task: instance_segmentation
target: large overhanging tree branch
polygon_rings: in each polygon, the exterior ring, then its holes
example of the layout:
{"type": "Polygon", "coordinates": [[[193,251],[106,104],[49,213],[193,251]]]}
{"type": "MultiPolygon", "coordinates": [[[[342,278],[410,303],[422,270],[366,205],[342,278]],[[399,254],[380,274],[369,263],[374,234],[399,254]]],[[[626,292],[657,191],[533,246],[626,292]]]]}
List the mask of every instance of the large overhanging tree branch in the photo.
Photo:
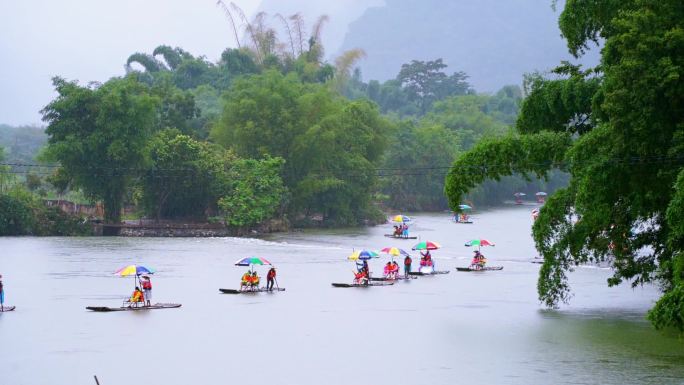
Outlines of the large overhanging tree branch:
{"type": "Polygon", "coordinates": [[[449,200],[450,207],[457,212],[463,197],[473,188],[490,179],[498,180],[502,177],[517,174],[533,174],[539,177],[545,177],[552,168],[561,168],[565,153],[571,144],[570,134],[562,133],[543,132],[538,134],[519,136],[510,136],[502,139],[490,140],[485,140],[476,145],[472,150],[459,157],[454,163],[446,178],[445,192],[449,200]]]}

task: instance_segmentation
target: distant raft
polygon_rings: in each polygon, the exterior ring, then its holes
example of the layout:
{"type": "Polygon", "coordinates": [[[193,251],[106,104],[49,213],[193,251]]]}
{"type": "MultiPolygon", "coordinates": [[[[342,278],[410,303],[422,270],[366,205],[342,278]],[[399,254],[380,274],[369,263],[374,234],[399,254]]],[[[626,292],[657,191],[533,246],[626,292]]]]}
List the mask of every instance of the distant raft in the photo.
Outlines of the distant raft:
{"type": "Polygon", "coordinates": [[[7,312],[14,311],[16,308],[16,306],[4,306],[2,310],[0,310],[0,312],[7,312]]]}
{"type": "Polygon", "coordinates": [[[397,278],[381,277],[371,277],[370,279],[371,281],[384,282],[390,282],[400,280],[406,280],[408,281],[419,278],[416,276],[411,275],[407,276],[402,275],[400,276],[395,277],[397,278]]]}
{"type": "Polygon", "coordinates": [[[390,286],[394,284],[394,282],[392,281],[387,281],[383,282],[372,282],[365,284],[351,283],[353,284],[341,283],[332,283],[332,286],[338,288],[348,288],[359,287],[364,288],[362,287],[384,286],[390,286]]]}
{"type": "Polygon", "coordinates": [[[397,239],[418,239],[418,237],[416,236],[410,236],[406,237],[402,236],[398,236],[391,234],[384,234],[385,237],[397,239]]]}
{"type": "Polygon", "coordinates": [[[480,268],[464,267],[456,267],[457,271],[462,272],[475,272],[494,271],[503,270],[504,266],[488,266],[480,268]]]}
{"type": "Polygon", "coordinates": [[[446,270],[447,271],[433,271],[428,273],[420,272],[410,272],[409,274],[413,276],[428,276],[432,275],[449,274],[450,271],[446,270]]]}
{"type": "Polygon", "coordinates": [[[274,288],[270,290],[269,290],[265,288],[260,288],[256,290],[248,290],[230,289],[226,289],[220,288],[219,291],[223,294],[253,294],[265,292],[281,292],[287,290],[284,288],[274,288]]]}
{"type": "Polygon", "coordinates": [[[149,306],[132,306],[110,307],[106,307],[90,306],[85,309],[97,312],[106,312],[129,311],[141,311],[163,309],[177,308],[181,307],[181,304],[163,303],[159,303],[149,306]]]}

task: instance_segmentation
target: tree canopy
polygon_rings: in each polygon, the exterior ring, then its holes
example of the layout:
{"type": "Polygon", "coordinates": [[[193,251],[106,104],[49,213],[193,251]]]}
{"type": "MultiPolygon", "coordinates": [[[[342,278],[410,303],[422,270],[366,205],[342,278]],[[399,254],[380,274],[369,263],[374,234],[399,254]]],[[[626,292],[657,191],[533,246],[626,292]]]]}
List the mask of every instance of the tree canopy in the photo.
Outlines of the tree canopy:
{"type": "Polygon", "coordinates": [[[53,82],[58,95],[43,111],[43,118],[48,124],[46,131],[49,136],[47,148],[44,155],[47,160],[59,162],[65,179],[84,191],[90,198],[104,201],[106,220],[114,223],[120,220],[124,197],[134,177],[128,170],[142,168],[145,164],[145,147],[157,124],[157,108],[160,100],[149,93],[148,88],[131,78],[113,79],[100,86],[84,87],[57,77],[53,82]]]}

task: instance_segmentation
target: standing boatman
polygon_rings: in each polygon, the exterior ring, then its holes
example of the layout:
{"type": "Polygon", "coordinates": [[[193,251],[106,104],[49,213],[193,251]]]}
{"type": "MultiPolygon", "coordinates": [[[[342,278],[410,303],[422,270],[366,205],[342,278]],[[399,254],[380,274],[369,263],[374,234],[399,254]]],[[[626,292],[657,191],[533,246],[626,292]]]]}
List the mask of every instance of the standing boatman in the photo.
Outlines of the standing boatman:
{"type": "Polygon", "coordinates": [[[407,279],[411,272],[411,268],[412,260],[410,256],[410,255],[407,254],[404,260],[404,263],[405,277],[407,277],[407,279]]]}
{"type": "Polygon", "coordinates": [[[151,295],[152,287],[151,281],[149,277],[150,276],[145,275],[143,276],[142,277],[141,284],[143,291],[144,295],[144,299],[146,303],[146,306],[151,306],[151,301],[152,293],[151,295]]]}
{"type": "Polygon", "coordinates": [[[276,276],[276,271],[275,267],[271,267],[268,272],[267,275],[267,288],[268,292],[273,290],[274,283],[276,276]]]}
{"type": "Polygon", "coordinates": [[[4,311],[4,287],[2,281],[2,275],[0,275],[0,311],[4,311]]]}

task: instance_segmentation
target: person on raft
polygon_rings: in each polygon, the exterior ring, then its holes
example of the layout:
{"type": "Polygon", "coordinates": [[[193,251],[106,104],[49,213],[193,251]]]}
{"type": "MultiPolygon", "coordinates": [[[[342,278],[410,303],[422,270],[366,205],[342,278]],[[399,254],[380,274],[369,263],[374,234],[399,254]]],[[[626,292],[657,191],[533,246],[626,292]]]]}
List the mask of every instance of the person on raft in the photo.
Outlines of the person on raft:
{"type": "Polygon", "coordinates": [[[401,234],[403,238],[408,238],[409,234],[409,228],[408,224],[404,223],[401,227],[401,234]]]}
{"type": "Polygon", "coordinates": [[[149,277],[145,275],[141,277],[141,284],[145,301],[146,305],[147,306],[151,306],[151,302],[152,294],[151,295],[152,287],[151,281],[149,277]]]}
{"type": "Polygon", "coordinates": [[[431,255],[429,250],[424,251],[426,252],[422,252],[420,253],[421,257],[420,265],[423,266],[432,266],[433,264],[431,255]]]}
{"type": "Polygon", "coordinates": [[[408,277],[411,272],[411,268],[412,260],[410,256],[408,255],[407,254],[404,260],[404,266],[405,276],[408,277]]]}
{"type": "Polygon", "coordinates": [[[396,261],[392,261],[392,269],[395,280],[396,278],[399,274],[400,273],[400,269],[398,264],[396,261]]]}
{"type": "Polygon", "coordinates": [[[394,230],[393,232],[393,236],[398,237],[402,236],[402,226],[400,225],[395,225],[397,226],[393,226],[394,230]]]}
{"type": "Polygon", "coordinates": [[[267,285],[266,287],[268,291],[272,291],[273,289],[274,283],[276,276],[276,271],[275,267],[271,267],[268,272],[267,275],[267,285]]]}
{"type": "Polygon", "coordinates": [[[385,278],[390,279],[391,279],[395,278],[394,269],[392,263],[388,261],[384,268],[384,272],[385,278]]]}
{"type": "Polygon", "coordinates": [[[251,284],[252,290],[259,290],[260,278],[257,274],[256,271],[253,271],[251,275],[250,286],[251,284]]]}
{"type": "Polygon", "coordinates": [[[144,295],[140,288],[136,286],[134,291],[131,296],[128,307],[131,307],[134,303],[136,307],[137,307],[139,303],[143,303],[144,305],[144,295]]]}
{"type": "Polygon", "coordinates": [[[367,285],[368,283],[368,276],[365,269],[363,269],[359,272],[355,273],[354,272],[355,276],[353,283],[356,284],[363,285],[367,285]]]}
{"type": "Polygon", "coordinates": [[[484,268],[486,263],[486,259],[483,254],[481,254],[479,250],[475,250],[474,252],[475,254],[471,262],[471,268],[473,268],[477,270],[480,270],[484,268]]]}
{"type": "Polygon", "coordinates": [[[251,275],[249,271],[246,271],[241,278],[240,289],[240,291],[242,291],[246,288],[249,289],[251,285],[251,275]]]}
{"type": "Polygon", "coordinates": [[[0,311],[4,311],[4,286],[2,282],[2,275],[0,275],[0,311]]]}

